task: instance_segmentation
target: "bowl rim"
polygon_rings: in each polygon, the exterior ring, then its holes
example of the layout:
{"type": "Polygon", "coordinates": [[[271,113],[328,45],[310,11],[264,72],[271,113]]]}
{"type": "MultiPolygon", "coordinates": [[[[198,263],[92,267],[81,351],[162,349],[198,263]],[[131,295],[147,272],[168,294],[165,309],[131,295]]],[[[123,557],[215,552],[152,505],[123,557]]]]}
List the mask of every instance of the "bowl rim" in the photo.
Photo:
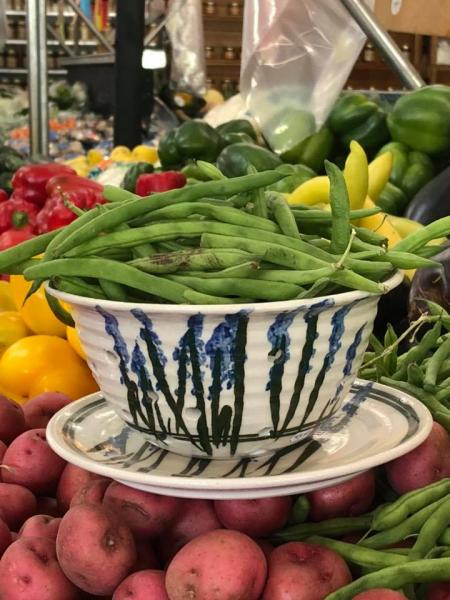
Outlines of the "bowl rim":
{"type": "MultiPolygon", "coordinates": [[[[60,300],[69,304],[90,308],[94,308],[99,305],[104,308],[118,312],[128,312],[133,309],[140,309],[147,312],[155,312],[173,314],[196,314],[200,312],[204,314],[222,314],[244,310],[254,313],[280,312],[297,308],[301,306],[307,308],[315,304],[328,300],[333,300],[333,306],[342,306],[362,299],[382,297],[383,293],[377,294],[356,290],[306,299],[298,299],[283,301],[234,304],[199,305],[191,304],[165,304],[130,302],[125,302],[91,298],[62,292],[51,287],[47,280],[45,287],[48,293],[60,300]]],[[[404,278],[404,273],[397,269],[392,276],[382,283],[386,286],[386,293],[400,285],[404,278]]]]}

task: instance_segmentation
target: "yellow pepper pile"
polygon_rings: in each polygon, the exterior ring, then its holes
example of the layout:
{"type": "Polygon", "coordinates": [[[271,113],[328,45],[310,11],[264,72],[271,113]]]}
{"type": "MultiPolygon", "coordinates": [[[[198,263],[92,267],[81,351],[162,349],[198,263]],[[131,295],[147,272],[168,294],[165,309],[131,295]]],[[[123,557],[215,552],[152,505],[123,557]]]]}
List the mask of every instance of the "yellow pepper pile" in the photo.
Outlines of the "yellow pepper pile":
{"type": "Polygon", "coordinates": [[[62,324],[53,314],[49,307],[42,288],[24,303],[30,285],[21,275],[12,275],[9,282],[0,282],[0,392],[21,403],[34,396],[47,391],[61,391],[74,400],[96,391],[98,387],[87,364],[76,330],[62,324]]]}
{"type": "Polygon", "coordinates": [[[94,149],[90,150],[86,155],[78,156],[72,159],[65,161],[65,164],[73,168],[79,176],[87,177],[93,168],[99,165],[114,162],[147,162],[154,165],[159,160],[156,148],[144,145],[138,145],[132,150],[124,146],[118,146],[113,149],[108,159],[106,158],[100,150],[94,149]]]}

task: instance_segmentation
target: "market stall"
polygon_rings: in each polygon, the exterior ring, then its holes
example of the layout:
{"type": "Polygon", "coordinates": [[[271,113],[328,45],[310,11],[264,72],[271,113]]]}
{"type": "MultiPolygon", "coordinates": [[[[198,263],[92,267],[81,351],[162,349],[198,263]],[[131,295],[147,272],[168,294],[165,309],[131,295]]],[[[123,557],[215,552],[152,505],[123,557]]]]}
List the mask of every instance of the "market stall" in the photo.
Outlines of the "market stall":
{"type": "MultiPolygon", "coordinates": [[[[28,0],[29,104],[15,91],[3,108],[15,121],[0,152],[0,600],[352,600],[445,600],[450,598],[450,306],[448,290],[450,219],[450,87],[434,82],[420,60],[404,52],[382,26],[404,14],[400,32],[418,36],[445,35],[449,13],[429,2],[441,19],[437,31],[427,18],[419,26],[407,1],[388,10],[353,0],[316,0],[232,3],[173,0],[155,17],[155,6],[118,0],[116,52],[91,59],[70,56],[64,65],[78,74],[69,82],[47,86],[47,8],[42,0],[28,0]],[[230,73],[236,58],[204,59],[201,49],[212,24],[229,28],[215,43],[234,44],[236,19],[243,19],[240,91],[227,99],[206,88],[210,67],[230,73]],[[406,89],[346,89],[367,49],[367,37],[406,89]],[[88,97],[103,84],[117,88],[111,115],[95,113],[88,97]],[[29,125],[13,118],[27,106],[29,125]],[[167,45],[155,46],[156,35],[166,35],[167,45]]],[[[69,3],[82,22],[112,50],[108,2],[69,3]],[[105,16],[100,29],[86,13],[105,16]]]]}

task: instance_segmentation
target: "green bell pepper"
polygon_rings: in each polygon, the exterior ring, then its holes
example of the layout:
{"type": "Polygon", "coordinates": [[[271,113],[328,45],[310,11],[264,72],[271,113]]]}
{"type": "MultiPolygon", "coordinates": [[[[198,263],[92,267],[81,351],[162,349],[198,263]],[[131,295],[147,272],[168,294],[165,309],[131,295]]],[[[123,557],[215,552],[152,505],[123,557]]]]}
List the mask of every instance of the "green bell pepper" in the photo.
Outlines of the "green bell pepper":
{"type": "Polygon", "coordinates": [[[124,189],[130,192],[135,193],[136,189],[136,183],[140,175],[153,173],[154,169],[153,165],[147,162],[137,162],[139,163],[132,164],[126,172],[123,180],[121,186],[124,189]]]}
{"type": "Polygon", "coordinates": [[[185,175],[188,180],[204,181],[208,181],[211,179],[194,163],[189,163],[180,170],[185,175]]]}
{"type": "Polygon", "coordinates": [[[175,140],[176,130],[172,130],[161,139],[158,148],[158,155],[162,166],[165,169],[175,168],[180,166],[183,162],[183,158],[177,147],[175,140]]]}
{"type": "Polygon", "coordinates": [[[251,122],[246,119],[235,119],[222,124],[217,127],[216,130],[221,136],[225,137],[229,134],[234,133],[241,133],[245,134],[251,138],[256,141],[257,139],[257,134],[251,122]]]}
{"type": "Polygon", "coordinates": [[[424,153],[410,150],[405,144],[398,142],[392,142],[387,144],[379,151],[378,155],[390,152],[393,157],[393,166],[390,178],[390,183],[401,190],[409,202],[414,197],[416,193],[434,177],[434,168],[431,158],[424,153]]]}
{"type": "Polygon", "coordinates": [[[230,132],[222,135],[226,145],[229,145],[237,143],[244,143],[257,145],[255,140],[247,134],[243,132],[230,132]]]}
{"type": "Polygon", "coordinates": [[[176,129],[174,139],[178,151],[185,163],[187,159],[198,159],[213,163],[217,158],[225,144],[223,138],[215,129],[205,122],[200,120],[193,120],[185,122],[176,129]]]}
{"type": "Polygon", "coordinates": [[[408,204],[409,200],[401,189],[388,182],[382,191],[376,202],[377,205],[386,213],[394,215],[402,215],[408,204]]]}
{"type": "Polygon", "coordinates": [[[349,145],[352,140],[356,141],[363,147],[365,151],[371,154],[377,151],[390,137],[386,122],[386,115],[383,109],[363,94],[355,93],[346,93],[338,99],[328,119],[327,123],[331,129],[339,138],[342,144],[348,149],[349,145]]]}
{"type": "Polygon", "coordinates": [[[316,133],[308,137],[288,151],[281,155],[281,159],[288,163],[298,163],[309,167],[318,173],[324,171],[324,162],[329,156],[334,144],[334,137],[331,131],[328,127],[324,126],[316,133]]]}
{"type": "Polygon", "coordinates": [[[316,176],[316,172],[307,166],[299,164],[283,164],[276,168],[275,170],[286,175],[285,178],[271,185],[268,189],[282,193],[291,193],[304,182],[316,176]]]}
{"type": "Polygon", "coordinates": [[[450,152],[450,87],[441,85],[425,87],[405,95],[397,101],[392,112],[388,118],[388,124],[391,135],[394,140],[406,144],[412,149],[432,155],[438,155],[450,152]]]}
{"type": "Polygon", "coordinates": [[[267,149],[252,144],[242,143],[237,143],[225,147],[220,154],[217,160],[217,166],[224,175],[228,177],[236,177],[248,174],[248,169],[252,164],[258,172],[274,169],[282,164],[281,160],[278,156],[267,149]]]}

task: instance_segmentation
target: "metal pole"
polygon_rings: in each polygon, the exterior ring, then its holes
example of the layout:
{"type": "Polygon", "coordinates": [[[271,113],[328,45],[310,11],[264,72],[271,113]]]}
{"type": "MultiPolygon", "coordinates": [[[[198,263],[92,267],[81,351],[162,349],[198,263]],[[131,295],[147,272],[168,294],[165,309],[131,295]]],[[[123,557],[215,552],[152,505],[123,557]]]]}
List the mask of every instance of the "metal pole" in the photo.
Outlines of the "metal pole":
{"type": "Polygon", "coordinates": [[[410,61],[406,59],[391,36],[381,27],[373,14],[361,0],[341,0],[342,3],[368,37],[378,49],[386,61],[393,69],[399,77],[405,86],[411,89],[417,89],[426,85],[420,75],[410,61]]]}
{"type": "Polygon", "coordinates": [[[110,53],[114,53],[114,48],[102,34],[95,26],[90,19],[89,20],[74,0],[66,0],[67,3],[77,15],[86,25],[91,32],[98,40],[110,53]]]}
{"type": "Polygon", "coordinates": [[[48,156],[48,92],[47,59],[46,12],[46,0],[27,0],[27,27],[28,49],[28,75],[29,109],[30,149],[30,155],[34,159],[48,156]]]}

